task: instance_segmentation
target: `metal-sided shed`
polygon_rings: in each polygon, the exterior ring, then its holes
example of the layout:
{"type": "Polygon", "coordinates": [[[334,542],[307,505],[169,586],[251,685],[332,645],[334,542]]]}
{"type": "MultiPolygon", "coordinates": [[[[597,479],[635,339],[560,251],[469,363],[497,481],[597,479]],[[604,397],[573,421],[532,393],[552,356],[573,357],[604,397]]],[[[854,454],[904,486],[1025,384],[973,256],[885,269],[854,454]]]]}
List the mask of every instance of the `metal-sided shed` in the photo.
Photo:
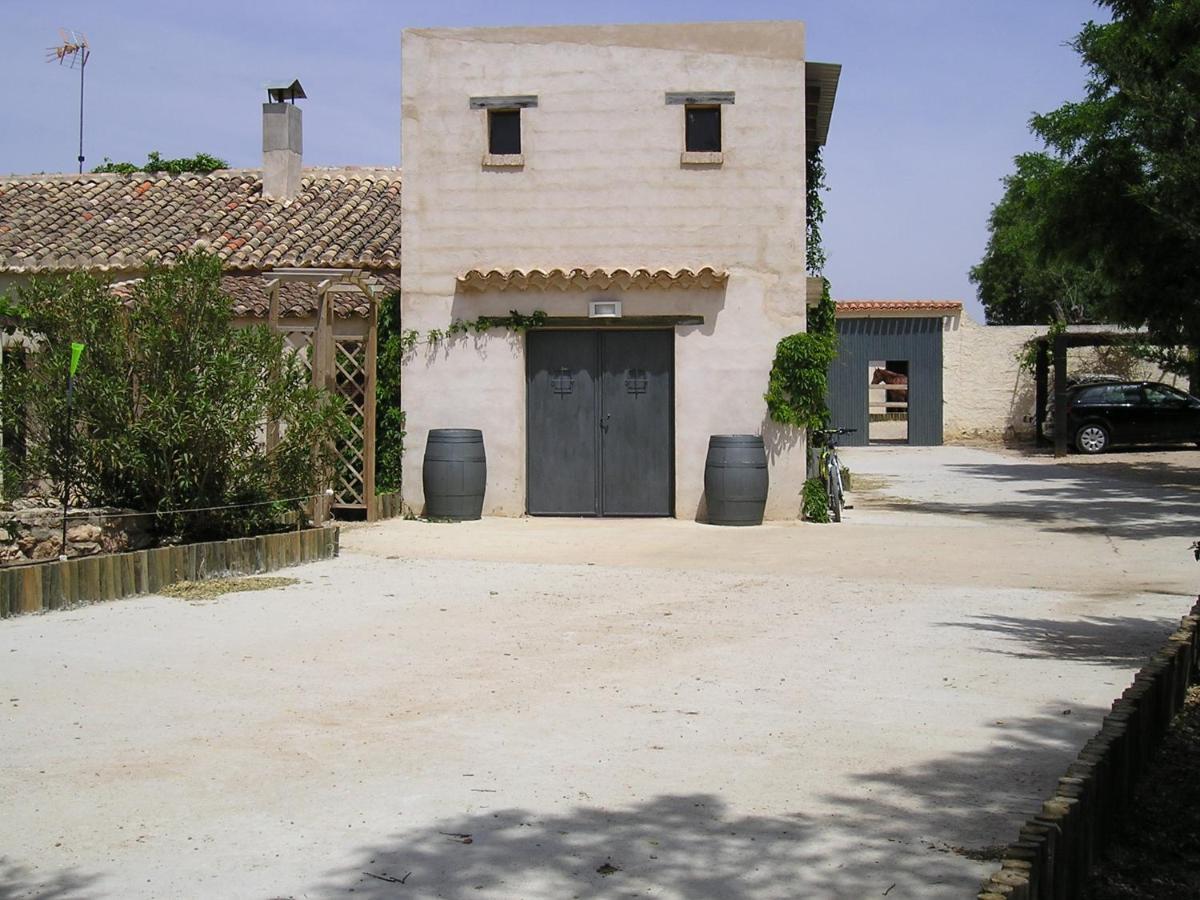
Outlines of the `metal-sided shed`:
{"type": "Polygon", "coordinates": [[[841,441],[846,446],[864,446],[871,441],[873,419],[903,420],[906,427],[900,442],[922,446],[940,445],[943,440],[943,333],[947,317],[961,314],[961,303],[950,301],[838,301],[837,310],[838,353],[829,370],[828,401],[834,426],[858,429],[841,441]],[[877,392],[886,392],[887,402],[872,401],[872,373],[883,370],[890,374],[893,369],[904,374],[905,382],[882,385],[877,392]]]}

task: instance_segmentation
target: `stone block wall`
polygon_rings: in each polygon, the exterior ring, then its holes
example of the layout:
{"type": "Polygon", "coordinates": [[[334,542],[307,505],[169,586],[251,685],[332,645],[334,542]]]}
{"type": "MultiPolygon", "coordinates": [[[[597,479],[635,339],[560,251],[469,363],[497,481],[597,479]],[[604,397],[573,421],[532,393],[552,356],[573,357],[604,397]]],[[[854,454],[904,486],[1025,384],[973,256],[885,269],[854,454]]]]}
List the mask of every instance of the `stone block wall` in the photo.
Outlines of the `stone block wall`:
{"type": "MultiPolygon", "coordinates": [[[[60,502],[46,497],[30,497],[0,504],[0,566],[57,559],[63,552],[61,548],[62,528],[62,507],[60,502]]],[[[70,558],[143,549],[151,545],[152,516],[125,509],[105,508],[79,510],[73,508],[68,510],[67,545],[65,555],[70,558]]]]}
{"type": "MultiPolygon", "coordinates": [[[[944,440],[948,443],[978,440],[1007,443],[1032,440],[1034,429],[1035,386],[1033,372],[1022,367],[1021,360],[1027,342],[1046,333],[1046,326],[992,326],[979,324],[964,313],[959,319],[950,321],[943,335],[944,372],[943,385],[944,407],[944,440]]],[[[1087,374],[1109,374],[1131,379],[1160,381],[1186,389],[1186,383],[1119,348],[1071,348],[1068,352],[1068,373],[1072,376],[1087,374]]],[[[1117,330],[1113,325],[1074,326],[1068,330],[1091,331],[1117,330]]]]}

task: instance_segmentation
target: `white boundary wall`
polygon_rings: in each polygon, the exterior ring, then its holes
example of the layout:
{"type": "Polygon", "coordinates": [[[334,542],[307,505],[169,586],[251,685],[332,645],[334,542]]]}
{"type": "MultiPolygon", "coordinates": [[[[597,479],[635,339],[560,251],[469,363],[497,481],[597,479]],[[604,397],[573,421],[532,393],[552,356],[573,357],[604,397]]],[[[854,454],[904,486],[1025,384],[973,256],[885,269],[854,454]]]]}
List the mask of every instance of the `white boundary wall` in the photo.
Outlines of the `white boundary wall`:
{"type": "MultiPolygon", "coordinates": [[[[947,443],[976,440],[995,441],[1027,440],[1032,438],[1034,427],[1035,386],[1033,372],[1022,368],[1020,358],[1028,341],[1047,332],[1046,326],[990,326],[977,323],[964,312],[961,317],[947,319],[943,339],[944,361],[943,365],[944,439],[947,443]]],[[[1097,373],[1112,374],[1135,379],[1156,380],[1186,388],[1182,380],[1115,348],[1073,348],[1068,351],[1068,374],[1097,373]]],[[[1074,326],[1070,330],[1093,332],[1119,329],[1111,325],[1074,326]]]]}

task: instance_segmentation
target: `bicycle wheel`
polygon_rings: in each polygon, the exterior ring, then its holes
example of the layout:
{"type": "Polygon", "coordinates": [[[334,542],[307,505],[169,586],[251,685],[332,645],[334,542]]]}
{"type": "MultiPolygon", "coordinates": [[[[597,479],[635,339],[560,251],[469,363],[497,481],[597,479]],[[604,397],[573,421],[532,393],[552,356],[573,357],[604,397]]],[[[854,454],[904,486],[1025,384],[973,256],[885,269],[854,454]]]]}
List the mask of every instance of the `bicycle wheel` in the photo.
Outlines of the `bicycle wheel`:
{"type": "Polygon", "coordinates": [[[843,500],[840,473],[835,467],[836,459],[830,468],[827,477],[827,489],[829,500],[830,517],[832,522],[840,523],[843,504],[843,500]]]}

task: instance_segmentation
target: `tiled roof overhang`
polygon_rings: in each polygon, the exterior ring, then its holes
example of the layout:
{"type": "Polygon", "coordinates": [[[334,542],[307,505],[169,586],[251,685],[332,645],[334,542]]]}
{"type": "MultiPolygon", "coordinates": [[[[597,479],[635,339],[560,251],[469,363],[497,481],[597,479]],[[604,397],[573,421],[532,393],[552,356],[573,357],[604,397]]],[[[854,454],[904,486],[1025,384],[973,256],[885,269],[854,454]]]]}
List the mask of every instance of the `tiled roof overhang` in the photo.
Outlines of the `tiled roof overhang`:
{"type": "Polygon", "coordinates": [[[837,316],[862,317],[874,315],[898,317],[903,316],[960,316],[964,305],[959,301],[933,300],[838,300],[835,307],[837,316]]]}
{"type": "MultiPolygon", "coordinates": [[[[221,277],[220,288],[230,299],[233,315],[238,318],[253,318],[266,320],[270,314],[272,272],[264,272],[257,274],[226,274],[221,277]]],[[[279,285],[279,317],[284,320],[308,318],[315,315],[319,304],[319,289],[317,283],[309,281],[281,281],[279,285]]],[[[333,312],[338,319],[364,318],[370,314],[370,298],[365,292],[339,292],[333,295],[333,312]]],[[[376,291],[376,299],[381,301],[399,288],[399,270],[390,270],[372,273],[371,282],[376,291]]],[[[124,300],[132,299],[135,284],[139,282],[140,278],[115,282],[112,286],[113,293],[124,300]]]]}
{"type": "Polygon", "coordinates": [[[696,270],[686,268],[670,269],[628,268],[519,269],[503,270],[499,269],[483,270],[473,269],[456,278],[458,285],[465,290],[479,291],[492,290],[585,290],[615,287],[624,289],[660,287],[667,288],[711,287],[723,285],[729,276],[726,271],[706,266],[696,270]]]}

